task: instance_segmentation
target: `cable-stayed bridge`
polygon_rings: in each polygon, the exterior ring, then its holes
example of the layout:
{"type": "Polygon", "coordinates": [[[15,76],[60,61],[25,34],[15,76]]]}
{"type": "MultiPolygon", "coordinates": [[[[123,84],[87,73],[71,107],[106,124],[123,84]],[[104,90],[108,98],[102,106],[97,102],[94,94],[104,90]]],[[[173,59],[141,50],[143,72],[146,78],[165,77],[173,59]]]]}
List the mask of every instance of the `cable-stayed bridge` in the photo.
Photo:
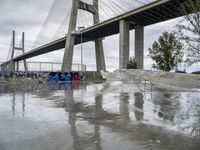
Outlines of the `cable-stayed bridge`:
{"type": "MultiPolygon", "coordinates": [[[[103,0],[73,0],[71,4],[69,4],[71,7],[70,11],[63,17],[63,20],[59,28],[56,32],[57,39],[52,41],[37,47],[25,53],[23,45],[24,45],[23,36],[21,47],[15,47],[15,41],[14,32],[12,42],[9,53],[11,56],[9,60],[1,64],[1,68],[11,70],[16,70],[16,64],[20,61],[24,61],[25,70],[27,69],[25,60],[39,55],[47,53],[64,48],[65,48],[65,51],[63,59],[62,70],[65,71],[70,71],[71,69],[73,54],[74,45],[86,42],[93,41],[95,42],[96,59],[97,71],[102,70],[106,70],[103,47],[102,38],[119,33],[119,63],[120,69],[125,68],[129,57],[129,31],[135,28],[135,58],[139,68],[143,69],[144,57],[144,27],[150,25],[179,17],[183,15],[181,11],[183,5],[185,5],[190,1],[188,0],[126,0],[109,0],[111,1],[103,0]],[[18,56],[14,57],[14,49],[22,50],[23,54],[18,56]],[[77,26],[85,26],[84,30],[77,31],[77,26]],[[69,26],[67,23],[67,18],[69,18],[68,22],[69,26]],[[86,25],[83,23],[84,21],[86,25]]],[[[47,22],[55,12],[54,7],[59,4],[56,3],[59,2],[55,0],[45,21],[43,25],[43,29],[47,28],[47,22]]],[[[35,42],[36,46],[39,40],[40,43],[41,39],[39,35],[35,42]]],[[[41,29],[40,33],[45,32],[41,29]]],[[[63,2],[67,0],[65,0],[59,0],[63,2]]]]}

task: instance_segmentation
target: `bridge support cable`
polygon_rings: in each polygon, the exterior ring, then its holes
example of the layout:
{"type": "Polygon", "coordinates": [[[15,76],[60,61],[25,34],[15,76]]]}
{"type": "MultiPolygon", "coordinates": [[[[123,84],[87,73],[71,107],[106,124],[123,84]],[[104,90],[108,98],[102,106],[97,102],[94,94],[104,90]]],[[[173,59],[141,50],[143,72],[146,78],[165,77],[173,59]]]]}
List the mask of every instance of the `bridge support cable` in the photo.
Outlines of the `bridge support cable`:
{"type": "Polygon", "coordinates": [[[131,1],[140,5],[145,5],[146,3],[145,4],[144,0],[131,0],[131,1]]]}
{"type": "Polygon", "coordinates": [[[110,9],[108,12],[100,0],[99,5],[99,14],[100,14],[102,15],[98,15],[102,18],[99,20],[103,21],[107,19],[108,17],[113,15],[110,11],[110,9]]]}
{"type": "Polygon", "coordinates": [[[122,10],[122,12],[126,12],[127,11],[126,8],[122,2],[122,5],[119,1],[117,2],[113,0],[110,0],[111,4],[114,4],[112,5],[117,7],[115,8],[118,8],[122,10]]]}
{"type": "MultiPolygon", "coordinates": [[[[58,30],[63,27],[61,27],[62,21],[63,21],[65,16],[66,16],[66,12],[68,12],[71,6],[71,1],[67,0],[54,0],[48,14],[47,15],[37,36],[33,44],[32,48],[35,48],[43,45],[47,43],[51,42],[55,35],[59,35],[57,34],[60,33],[58,30]],[[66,4],[68,5],[63,5],[66,4]]],[[[66,27],[66,22],[65,25],[66,27]]],[[[64,33],[65,34],[66,30],[64,33]]],[[[66,18],[67,20],[67,17],[66,18]]]]}
{"type": "Polygon", "coordinates": [[[106,0],[101,0],[101,1],[104,6],[104,7],[110,9],[108,11],[112,12],[113,13],[112,17],[117,16],[115,15],[119,14],[119,10],[114,7],[115,8],[111,7],[114,5],[106,0]]]}
{"type": "Polygon", "coordinates": [[[59,27],[55,33],[52,39],[52,41],[53,41],[66,36],[66,32],[68,29],[69,19],[67,19],[71,17],[70,16],[71,9],[70,9],[63,18],[63,19],[60,25],[59,26],[59,27]]]}
{"type": "Polygon", "coordinates": [[[54,0],[53,4],[50,9],[43,23],[37,36],[34,42],[33,41],[32,49],[33,49],[42,45],[42,44],[46,44],[42,41],[45,39],[44,33],[45,35],[45,31],[50,20],[51,20],[52,16],[53,13],[52,13],[54,9],[56,4],[56,0],[54,0]]]}
{"type": "Polygon", "coordinates": [[[100,2],[98,3],[100,3],[99,7],[100,9],[99,11],[103,13],[103,10],[101,9],[106,9],[106,13],[108,14],[109,12],[109,15],[106,15],[107,19],[111,18],[126,12],[136,7],[135,2],[133,5],[130,1],[124,0],[109,0],[111,1],[104,0],[100,0],[100,2]]]}
{"type": "MultiPolygon", "coordinates": [[[[130,8],[128,10],[135,7],[133,4],[128,1],[124,0],[118,0],[125,5],[125,8],[130,8]]],[[[127,10],[126,9],[126,11],[127,11],[127,10]]]]}

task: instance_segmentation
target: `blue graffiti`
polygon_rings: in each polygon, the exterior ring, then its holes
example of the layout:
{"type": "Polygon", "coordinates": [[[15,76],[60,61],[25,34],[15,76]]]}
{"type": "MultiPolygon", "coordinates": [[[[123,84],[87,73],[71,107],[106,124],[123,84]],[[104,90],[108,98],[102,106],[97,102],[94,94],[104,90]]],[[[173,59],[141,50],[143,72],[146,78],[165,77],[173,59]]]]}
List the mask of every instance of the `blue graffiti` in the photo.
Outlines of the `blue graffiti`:
{"type": "Polygon", "coordinates": [[[62,82],[69,81],[67,82],[71,81],[69,82],[74,81],[78,81],[80,80],[80,76],[78,72],[68,72],[70,73],[66,72],[51,72],[50,74],[49,72],[48,82],[62,82]]]}

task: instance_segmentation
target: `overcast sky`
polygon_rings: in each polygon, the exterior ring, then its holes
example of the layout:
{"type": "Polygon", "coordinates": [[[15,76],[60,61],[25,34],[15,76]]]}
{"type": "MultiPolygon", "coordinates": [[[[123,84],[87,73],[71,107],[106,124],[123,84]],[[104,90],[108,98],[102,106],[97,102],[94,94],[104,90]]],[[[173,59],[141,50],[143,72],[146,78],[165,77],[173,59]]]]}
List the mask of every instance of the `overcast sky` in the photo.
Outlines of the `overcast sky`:
{"type": "MultiPolygon", "coordinates": [[[[47,27],[46,30],[40,31],[44,33],[48,37],[39,37],[40,41],[45,42],[44,38],[52,39],[58,27],[66,15],[69,18],[71,2],[70,0],[56,0],[59,3],[57,3],[55,7],[59,8],[57,12],[52,12],[57,15],[51,14],[48,15],[49,10],[52,9],[52,5],[54,0],[0,0],[0,61],[7,59],[8,51],[11,40],[13,28],[16,32],[17,38],[17,44],[20,40],[21,32],[25,32],[25,47],[26,51],[30,50],[33,46],[33,44],[42,26],[49,24],[49,22],[45,24],[44,20],[48,17],[52,19],[52,17],[54,22],[58,22],[58,24],[54,23],[47,27]],[[67,4],[63,4],[64,1],[67,4]]],[[[145,69],[151,69],[152,64],[152,60],[148,56],[148,49],[152,44],[164,31],[170,31],[174,30],[174,26],[178,23],[178,19],[174,19],[169,21],[145,27],[144,37],[145,49],[144,47],[145,55],[145,59],[144,61],[145,69]]],[[[119,35],[113,35],[115,36],[106,37],[103,42],[104,44],[104,48],[106,64],[108,70],[113,70],[119,68],[119,35]]],[[[94,42],[89,42],[84,44],[83,43],[84,59],[84,64],[86,64],[90,70],[95,70],[95,57],[94,42]]],[[[59,50],[53,52],[36,57],[29,59],[31,61],[44,61],[61,62],[63,57],[63,50],[59,50]]],[[[75,46],[73,63],[80,63],[80,45],[75,46]]],[[[134,54],[134,31],[131,31],[130,36],[130,55],[133,56],[134,54]]],[[[198,70],[199,65],[194,65],[186,70],[189,70],[187,71],[198,70]]],[[[65,33],[63,30],[63,36],[65,33]]],[[[67,21],[66,24],[67,27],[67,21]]]]}

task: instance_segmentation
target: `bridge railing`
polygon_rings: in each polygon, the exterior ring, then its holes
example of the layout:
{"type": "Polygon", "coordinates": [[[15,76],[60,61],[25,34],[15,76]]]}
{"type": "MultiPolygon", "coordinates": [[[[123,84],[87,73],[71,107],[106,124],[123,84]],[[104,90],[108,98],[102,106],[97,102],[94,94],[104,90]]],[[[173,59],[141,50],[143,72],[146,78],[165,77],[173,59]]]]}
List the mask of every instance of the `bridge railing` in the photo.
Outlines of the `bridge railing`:
{"type": "MultiPolygon", "coordinates": [[[[57,71],[61,71],[61,69],[62,63],[54,62],[27,62],[28,70],[31,71],[48,71],[46,72],[52,71],[50,72],[57,71]]],[[[72,69],[73,71],[86,71],[86,65],[76,64],[72,64],[72,69]],[[82,66],[82,70],[81,70],[81,66],[82,66]]],[[[22,61],[19,65],[19,71],[22,71],[24,68],[23,63],[22,61]]]]}
{"type": "MultiPolygon", "coordinates": [[[[38,72],[36,71],[43,72],[52,72],[61,71],[61,69],[62,63],[56,62],[29,62],[31,61],[27,62],[28,71],[34,71],[38,72]]],[[[86,65],[76,64],[72,64],[72,71],[81,71],[85,72],[86,70],[86,65]]],[[[24,65],[23,61],[21,62],[19,62],[19,71],[24,71],[24,65]]],[[[0,64],[4,63],[0,61],[0,64]]],[[[14,67],[17,68],[17,66],[14,67]]]]}

